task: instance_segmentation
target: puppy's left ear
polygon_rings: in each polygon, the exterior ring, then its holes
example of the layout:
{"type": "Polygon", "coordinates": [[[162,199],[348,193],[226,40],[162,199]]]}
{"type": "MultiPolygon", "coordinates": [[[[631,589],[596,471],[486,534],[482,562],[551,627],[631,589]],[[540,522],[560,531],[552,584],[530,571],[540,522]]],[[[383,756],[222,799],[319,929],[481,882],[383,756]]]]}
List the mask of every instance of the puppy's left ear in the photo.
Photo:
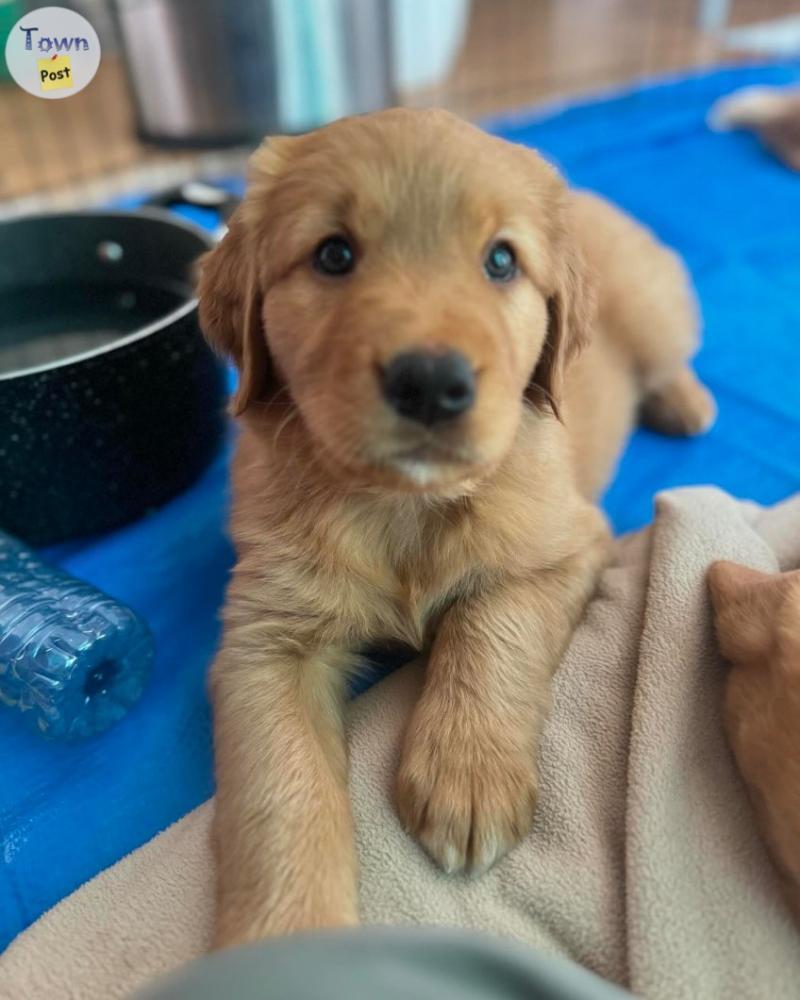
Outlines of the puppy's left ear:
{"type": "Polygon", "coordinates": [[[552,243],[553,289],[548,298],[548,327],[546,341],[529,385],[528,396],[534,404],[549,406],[558,417],[558,408],[562,398],[565,372],[570,362],[588,343],[596,311],[595,293],[574,230],[568,207],[569,191],[564,191],[552,243]]]}

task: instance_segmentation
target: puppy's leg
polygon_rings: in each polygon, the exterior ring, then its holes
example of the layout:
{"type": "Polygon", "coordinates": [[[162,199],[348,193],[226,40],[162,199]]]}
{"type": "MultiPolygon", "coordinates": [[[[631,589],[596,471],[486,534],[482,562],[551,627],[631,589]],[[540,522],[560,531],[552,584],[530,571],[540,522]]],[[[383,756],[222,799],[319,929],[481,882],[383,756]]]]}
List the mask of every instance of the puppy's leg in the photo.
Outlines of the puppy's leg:
{"type": "Polygon", "coordinates": [[[214,833],[218,868],[218,905],[215,946],[222,947],[307,928],[357,924],[356,865],[347,784],[347,765],[343,721],[344,672],[341,652],[324,652],[303,658],[296,648],[282,646],[255,632],[229,635],[212,673],[217,787],[214,833]]]}
{"type": "Polygon", "coordinates": [[[643,399],[640,412],[642,423],[647,427],[665,434],[677,436],[690,436],[702,433],[710,428],[716,416],[716,405],[711,394],[699,380],[690,367],[685,366],[674,377],[658,387],[651,390],[643,399]]]}
{"type": "Polygon", "coordinates": [[[425,686],[409,725],[398,780],[398,808],[404,824],[447,872],[467,869],[479,874],[488,868],[530,830],[537,797],[538,776],[536,759],[540,734],[549,709],[551,679],[606,558],[607,542],[604,533],[582,553],[528,579],[506,580],[454,605],[442,620],[430,657],[425,686]]]}
{"type": "Polygon", "coordinates": [[[645,227],[599,197],[585,193],[574,194],[572,208],[582,249],[598,283],[600,321],[605,333],[633,373],[645,424],[664,433],[682,435],[701,433],[713,423],[716,410],[712,395],[701,385],[689,366],[699,342],[699,312],[689,275],[681,258],[658,241],[645,227]]]}

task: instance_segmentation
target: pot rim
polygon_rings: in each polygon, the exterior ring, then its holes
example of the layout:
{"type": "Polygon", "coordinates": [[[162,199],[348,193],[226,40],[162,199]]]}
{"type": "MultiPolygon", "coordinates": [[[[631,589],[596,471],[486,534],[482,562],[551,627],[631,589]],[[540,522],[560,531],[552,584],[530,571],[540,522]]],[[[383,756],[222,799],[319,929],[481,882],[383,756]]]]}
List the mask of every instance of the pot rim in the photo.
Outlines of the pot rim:
{"type": "MultiPolygon", "coordinates": [[[[13,380],[17,380],[70,366],[78,365],[94,357],[112,353],[137,341],[147,338],[187,316],[197,309],[198,297],[192,296],[179,306],[148,324],[107,344],[63,358],[26,368],[0,373],[0,383],[13,380]]],[[[17,217],[0,222],[0,227],[23,224],[27,222],[82,217],[105,218],[146,218],[180,228],[198,237],[208,251],[216,245],[215,239],[203,228],[169,211],[151,207],[143,207],[135,210],[90,209],[67,212],[47,212],[17,217]]]]}

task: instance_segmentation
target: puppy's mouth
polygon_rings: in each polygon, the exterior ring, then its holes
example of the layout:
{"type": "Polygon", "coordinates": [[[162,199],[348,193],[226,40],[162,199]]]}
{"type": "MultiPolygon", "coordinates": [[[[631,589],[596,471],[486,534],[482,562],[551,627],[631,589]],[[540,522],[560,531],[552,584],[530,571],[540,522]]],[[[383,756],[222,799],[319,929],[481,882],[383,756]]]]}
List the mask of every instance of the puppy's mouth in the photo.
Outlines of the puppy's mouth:
{"type": "Polygon", "coordinates": [[[448,447],[436,442],[432,442],[404,449],[386,458],[382,463],[383,467],[408,482],[413,489],[424,489],[441,485],[452,486],[460,481],[472,478],[476,470],[475,457],[470,449],[463,447],[448,447]]]}

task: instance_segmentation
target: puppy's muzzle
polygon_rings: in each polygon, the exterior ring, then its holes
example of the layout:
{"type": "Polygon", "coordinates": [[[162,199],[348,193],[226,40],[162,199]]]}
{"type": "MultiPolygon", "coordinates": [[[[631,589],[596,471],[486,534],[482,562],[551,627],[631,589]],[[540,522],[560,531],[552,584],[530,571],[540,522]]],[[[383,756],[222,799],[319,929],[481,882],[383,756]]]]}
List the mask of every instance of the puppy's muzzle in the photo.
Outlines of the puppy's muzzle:
{"type": "Polygon", "coordinates": [[[475,372],[466,357],[458,352],[437,353],[420,351],[402,353],[391,360],[381,373],[383,395],[391,407],[401,416],[427,426],[431,426],[456,418],[471,408],[475,400],[476,390],[475,372]]]}

